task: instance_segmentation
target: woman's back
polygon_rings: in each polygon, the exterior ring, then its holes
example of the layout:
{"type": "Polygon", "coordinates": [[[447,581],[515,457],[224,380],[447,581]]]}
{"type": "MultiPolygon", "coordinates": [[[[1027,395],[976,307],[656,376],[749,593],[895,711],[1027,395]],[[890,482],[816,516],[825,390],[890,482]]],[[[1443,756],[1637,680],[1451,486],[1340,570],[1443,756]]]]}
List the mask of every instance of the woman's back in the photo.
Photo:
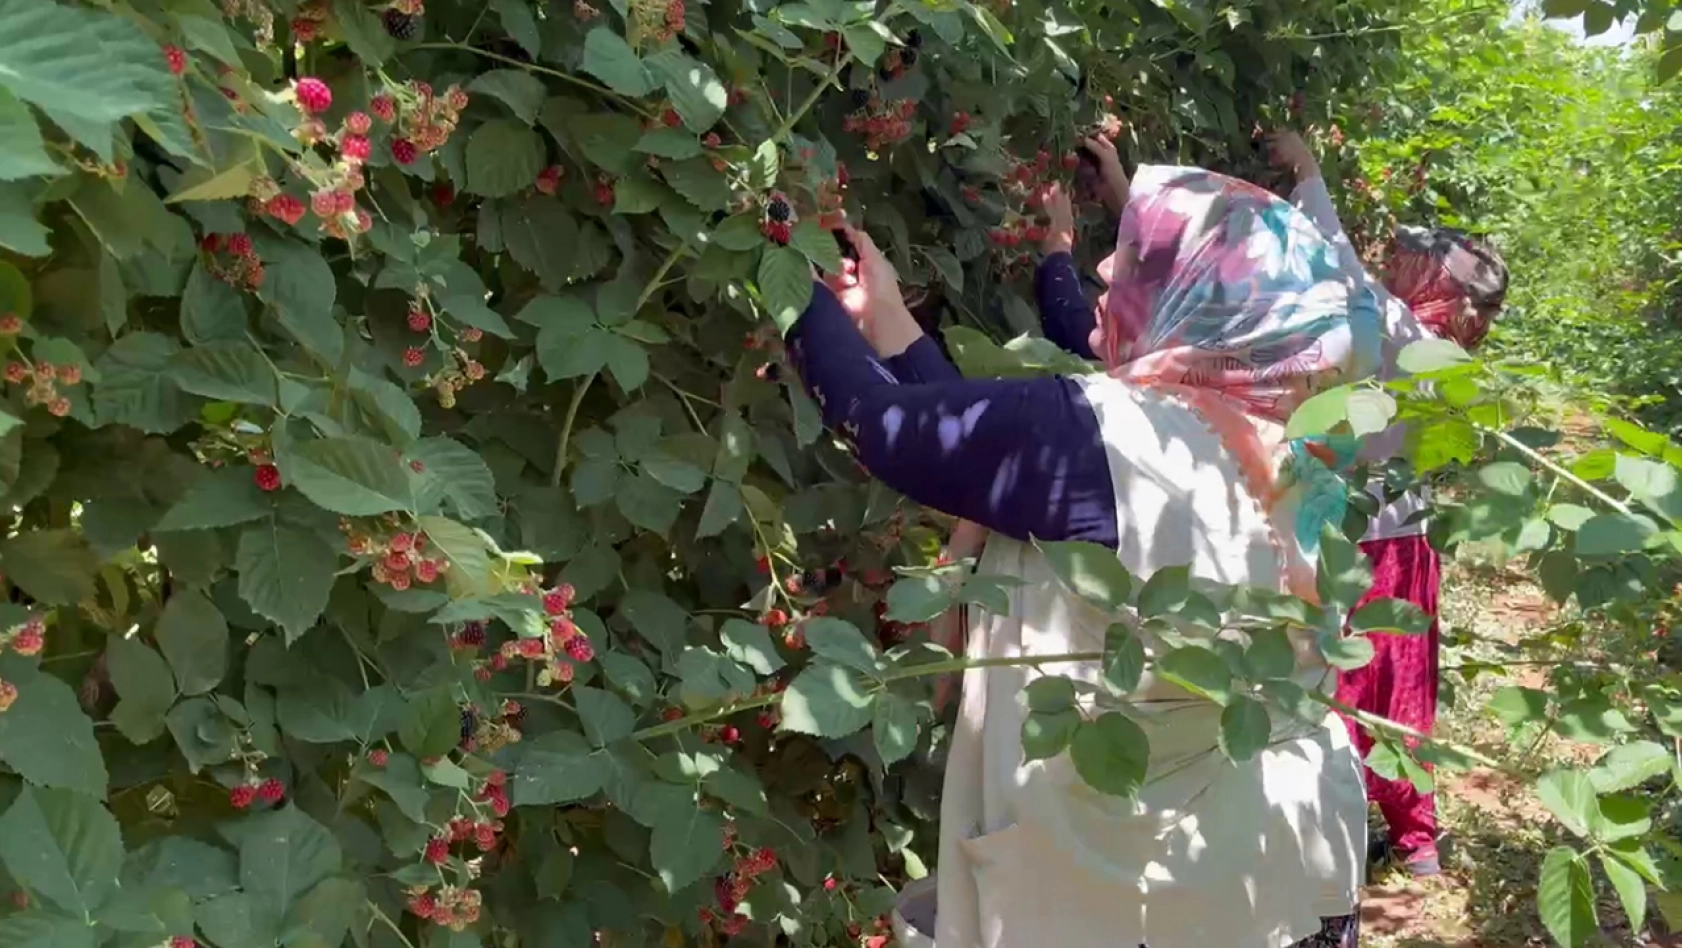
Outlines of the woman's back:
{"type": "MultiPolygon", "coordinates": [[[[1366,814],[1354,759],[1341,728],[1276,719],[1272,747],[1236,766],[1219,751],[1221,707],[1148,670],[1136,691],[1118,700],[1103,695],[1098,662],[973,670],[966,682],[945,785],[937,944],[957,948],[1027,944],[1276,947],[1317,928],[1320,916],[1346,912],[1358,877],[1349,837],[1362,831],[1366,814]],[[1110,707],[1124,707],[1151,741],[1147,780],[1130,799],[1094,791],[1068,752],[1037,761],[1024,759],[1025,689],[1042,675],[1061,675],[1092,685],[1080,699],[1089,720],[1110,707]]],[[[1126,510],[1116,556],[1141,581],[1163,568],[1189,565],[1192,578],[1282,589],[1285,561],[1274,530],[1239,465],[1204,415],[1173,394],[1094,375],[1080,382],[1101,423],[1119,509],[1126,510]]],[[[1069,593],[1033,545],[995,535],[978,569],[1018,579],[1005,614],[979,616],[970,631],[968,656],[975,659],[1102,650],[1117,618],[1069,593]]],[[[1324,669],[1303,667],[1298,684],[1312,689],[1330,684],[1324,669]]],[[[1162,647],[1154,637],[1128,626],[1152,653],[1162,647]]]]}

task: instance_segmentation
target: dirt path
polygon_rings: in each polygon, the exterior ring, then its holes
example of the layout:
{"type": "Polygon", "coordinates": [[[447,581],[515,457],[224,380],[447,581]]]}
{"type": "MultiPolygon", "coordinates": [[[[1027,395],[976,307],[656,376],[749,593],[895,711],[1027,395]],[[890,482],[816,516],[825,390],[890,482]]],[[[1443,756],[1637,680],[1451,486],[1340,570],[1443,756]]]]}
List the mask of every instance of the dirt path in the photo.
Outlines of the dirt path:
{"type": "MultiPolygon", "coordinates": [[[[1524,948],[1551,944],[1537,916],[1534,900],[1539,866],[1548,849],[1559,842],[1557,827],[1527,787],[1512,777],[1484,770],[1442,775],[1438,787],[1439,820],[1445,833],[1443,877],[1422,884],[1397,871],[1381,874],[1365,890],[1362,943],[1369,948],[1524,948]]],[[[1555,609],[1535,584],[1516,570],[1444,564],[1444,693],[1454,692],[1452,708],[1439,721],[1439,731],[1459,743],[1488,746],[1493,755],[1505,752],[1503,728],[1480,711],[1494,691],[1509,684],[1539,686],[1547,664],[1524,657],[1522,641],[1556,616],[1555,609]],[[1481,672],[1466,680],[1466,672],[1480,662],[1504,659],[1513,663],[1505,673],[1481,672]]],[[[1672,948],[1672,943],[1633,935],[1615,901],[1601,900],[1600,917],[1608,944],[1672,948]]],[[[1535,751],[1546,759],[1593,758],[1604,750],[1550,739],[1538,743],[1535,751]]]]}

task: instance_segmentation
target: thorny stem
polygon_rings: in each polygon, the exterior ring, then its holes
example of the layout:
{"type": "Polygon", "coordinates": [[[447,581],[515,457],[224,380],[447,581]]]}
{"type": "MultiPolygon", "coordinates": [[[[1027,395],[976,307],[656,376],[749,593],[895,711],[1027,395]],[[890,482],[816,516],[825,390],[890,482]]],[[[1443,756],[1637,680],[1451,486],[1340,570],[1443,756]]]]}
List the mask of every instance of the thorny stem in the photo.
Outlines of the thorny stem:
{"type": "Polygon", "coordinates": [[[1491,434],[1545,468],[1559,478],[1564,479],[1615,510],[1628,516],[1634,516],[1633,510],[1624,502],[1612,497],[1546,457],[1507,432],[1480,426],[1481,430],[1491,434]]]}
{"type": "Polygon", "coordinates": [[[591,372],[578,383],[565,415],[557,447],[550,483],[551,488],[558,488],[561,483],[565,468],[571,432],[583,399],[599,373],[591,372]]]}
{"type": "Polygon", "coordinates": [[[413,945],[395,922],[387,916],[377,904],[369,900],[367,904],[375,919],[382,922],[391,929],[394,934],[398,937],[406,948],[414,948],[413,945]]]}
{"type": "Polygon", "coordinates": [[[852,53],[849,51],[839,56],[827,75],[819,81],[801,104],[789,114],[773,134],[772,138],[775,142],[784,140],[797,124],[816,104],[822,96],[836,80],[841,72],[852,59],[852,53]]]}
{"type": "Polygon", "coordinates": [[[467,52],[536,73],[552,76],[572,84],[611,98],[644,117],[650,117],[651,113],[635,102],[606,87],[564,71],[538,65],[459,42],[417,43],[416,49],[448,49],[467,52]]]}
{"type": "Polygon", "coordinates": [[[1310,699],[1355,720],[1369,728],[1443,747],[1453,751],[1488,768],[1519,777],[1530,777],[1525,772],[1470,748],[1442,740],[1424,732],[1356,708],[1322,692],[1309,690],[1307,694],[1310,699]]]}

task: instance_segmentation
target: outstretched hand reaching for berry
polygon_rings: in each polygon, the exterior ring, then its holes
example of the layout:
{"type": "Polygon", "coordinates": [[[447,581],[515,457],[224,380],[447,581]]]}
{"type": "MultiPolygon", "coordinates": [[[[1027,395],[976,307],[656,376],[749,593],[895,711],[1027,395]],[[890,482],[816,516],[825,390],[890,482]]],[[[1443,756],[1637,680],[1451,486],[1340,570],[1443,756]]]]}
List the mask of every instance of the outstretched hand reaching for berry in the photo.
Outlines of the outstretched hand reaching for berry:
{"type": "Polygon", "coordinates": [[[825,281],[854,320],[860,331],[880,355],[886,357],[900,354],[922,335],[922,330],[908,310],[901,294],[896,270],[866,232],[846,223],[842,229],[857,254],[857,261],[848,260],[847,273],[826,276],[825,281]]]}
{"type": "Polygon", "coordinates": [[[1114,145],[1108,138],[1099,135],[1086,138],[1082,143],[1082,148],[1091,155],[1098,165],[1102,183],[1101,198],[1110,211],[1119,216],[1125,208],[1130,190],[1130,183],[1114,145]]]}
{"type": "Polygon", "coordinates": [[[1054,183],[1044,189],[1042,200],[1048,223],[1045,236],[1041,242],[1041,253],[1048,256],[1056,253],[1072,251],[1074,242],[1075,221],[1072,203],[1066,190],[1060,184],[1054,183]]]}
{"type": "Polygon", "coordinates": [[[1312,151],[1300,135],[1294,131],[1286,131],[1269,136],[1267,142],[1272,165],[1277,169],[1290,172],[1298,184],[1320,176],[1321,172],[1318,162],[1312,151]]]}

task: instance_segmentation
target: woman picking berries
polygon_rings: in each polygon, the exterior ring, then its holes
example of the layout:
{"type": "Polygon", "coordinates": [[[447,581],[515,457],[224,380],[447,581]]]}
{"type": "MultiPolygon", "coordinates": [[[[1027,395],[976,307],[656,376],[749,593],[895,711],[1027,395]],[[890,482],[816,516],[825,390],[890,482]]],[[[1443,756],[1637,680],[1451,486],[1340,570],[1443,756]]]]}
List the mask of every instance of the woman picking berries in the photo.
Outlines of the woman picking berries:
{"type": "MultiPolygon", "coordinates": [[[[1300,136],[1290,132],[1274,138],[1271,149],[1273,164],[1295,176],[1293,200],[1337,247],[1345,272],[1373,288],[1383,307],[1392,349],[1431,334],[1473,349],[1484,340],[1502,305],[1509,275],[1495,251],[1455,230],[1404,228],[1397,233],[1380,284],[1367,276],[1340,223],[1316,158],[1300,136]]],[[[1381,507],[1361,545],[1374,569],[1374,583],[1366,598],[1396,598],[1416,604],[1432,621],[1426,635],[1371,634],[1376,655],[1368,665],[1341,674],[1336,698],[1350,706],[1429,734],[1435,722],[1439,673],[1439,556],[1426,538],[1425,495],[1409,492],[1381,507]]],[[[1415,878],[1440,875],[1434,794],[1420,792],[1408,778],[1391,779],[1366,771],[1367,792],[1386,820],[1387,840],[1377,842],[1371,855],[1375,862],[1394,855],[1415,878]]],[[[1375,458],[1394,454],[1406,437],[1400,426],[1370,440],[1364,453],[1375,458]]],[[[1347,724],[1364,758],[1374,739],[1352,720],[1347,724]]],[[[1383,505],[1383,484],[1375,482],[1370,489],[1383,505]]]]}
{"type": "MultiPolygon", "coordinates": [[[[1383,329],[1376,297],[1340,271],[1337,250],[1303,213],[1258,188],[1195,168],[1142,167],[1132,182],[1097,148],[1121,222],[1094,326],[1066,253],[1074,242],[1073,212],[1061,190],[1046,194],[1051,221],[1037,288],[1048,337],[1103,363],[1104,371],[1081,376],[964,380],[908,313],[892,266],[863,231],[848,230],[860,260],[852,276],[815,290],[813,302],[788,334],[788,351],[830,428],[845,435],[871,473],[911,498],[991,530],[979,569],[1018,579],[1007,613],[976,613],[964,648],[969,659],[997,662],[967,671],[943,793],[935,939],[940,948],[1003,948],[1039,944],[1084,948],[1263,948],[1353,946],[1366,814],[1359,758],[1335,715],[1307,722],[1280,715],[1262,752],[1236,765],[1219,751],[1221,708],[1148,671],[1127,703],[1150,742],[1149,777],[1131,800],[1097,793],[1076,773],[1068,754],[1026,762],[1022,740],[1026,686],[1047,672],[1096,682],[1097,663],[1006,664],[1027,655],[1101,651],[1113,614],[1102,614],[1067,591],[1033,541],[1083,540],[1104,546],[1141,579],[1173,566],[1219,583],[1277,589],[1312,599],[1320,527],[1298,484],[1277,481],[1285,420],[1312,393],[1374,373],[1383,357],[1383,329]]],[[[1330,690],[1335,679],[1313,648],[1303,648],[1292,677],[1304,689],[1330,690]]],[[[1149,629],[1138,628],[1149,651],[1166,648],[1149,629]]]]}

